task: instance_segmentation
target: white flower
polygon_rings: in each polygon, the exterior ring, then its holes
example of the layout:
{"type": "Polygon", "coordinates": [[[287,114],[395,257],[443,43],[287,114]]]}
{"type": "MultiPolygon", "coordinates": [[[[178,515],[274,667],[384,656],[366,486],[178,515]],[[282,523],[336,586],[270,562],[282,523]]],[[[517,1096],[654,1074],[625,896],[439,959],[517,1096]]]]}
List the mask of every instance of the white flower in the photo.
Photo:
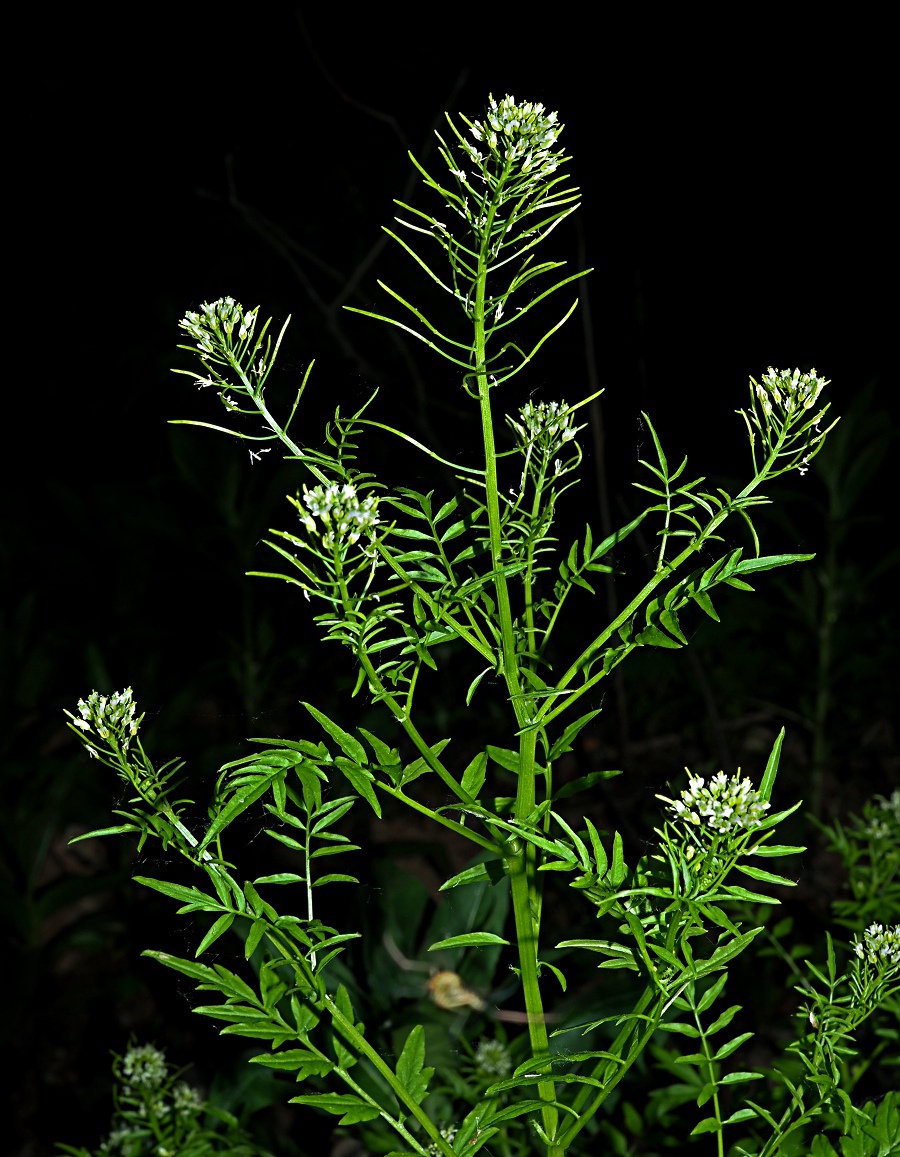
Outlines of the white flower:
{"type": "Polygon", "coordinates": [[[760,383],[751,377],[750,382],[765,416],[770,417],[775,409],[782,410],[785,416],[792,415],[800,410],[808,410],[814,406],[828,381],[818,376],[814,368],[807,374],[801,374],[800,369],[788,370],[779,370],[769,367],[760,383]]]}
{"type": "Polygon", "coordinates": [[[748,830],[759,826],[770,804],[762,800],[748,778],[740,779],[738,774],[729,778],[721,771],[711,778],[707,787],[703,777],[690,777],[688,788],[681,792],[681,798],[674,801],[662,795],[656,797],[665,801],[678,819],[696,826],[705,825],[720,834],[744,829],[748,830]]]}
{"type": "MultiPolygon", "coordinates": [[[[484,142],[496,159],[504,163],[515,162],[519,174],[530,177],[535,184],[558,167],[561,154],[555,147],[562,128],[555,112],[547,112],[540,102],[516,102],[513,96],[507,95],[498,103],[491,94],[484,122],[476,121],[470,126],[471,135],[479,142],[484,142]]],[[[464,144],[465,150],[476,163],[482,159],[470,145],[464,144]]]]}
{"type": "Polygon", "coordinates": [[[150,1089],[158,1088],[165,1080],[168,1070],[163,1052],[151,1045],[145,1045],[130,1048],[123,1059],[122,1073],[129,1086],[150,1089]]]}
{"type": "MultiPolygon", "coordinates": [[[[109,696],[100,695],[97,691],[93,691],[86,700],[81,698],[76,706],[81,719],[76,718],[71,712],[66,712],[72,721],[72,725],[88,734],[93,732],[103,739],[108,739],[112,735],[126,751],[131,740],[137,733],[140,721],[135,719],[136,706],[133,700],[132,688],[128,687],[109,696]]],[[[88,746],[89,754],[97,754],[88,746]]]]}
{"type": "Polygon", "coordinates": [[[861,940],[857,939],[854,944],[854,951],[858,957],[873,965],[886,964],[889,968],[900,964],[900,924],[887,928],[880,924],[873,923],[865,931],[861,940]]]}
{"type": "Polygon", "coordinates": [[[516,434],[521,448],[525,450],[532,444],[547,452],[548,456],[556,454],[565,443],[575,438],[577,429],[566,401],[540,403],[536,405],[529,401],[519,411],[518,421],[508,417],[508,422],[516,434]]]}
{"type": "Polygon", "coordinates": [[[378,498],[372,495],[360,499],[354,485],[346,482],[342,487],[335,484],[327,486],[320,485],[309,491],[304,485],[303,502],[309,510],[309,515],[300,514],[304,524],[309,533],[321,532],[323,543],[328,547],[333,546],[338,538],[346,539],[350,544],[355,544],[364,533],[373,534],[375,527],[380,521],[377,515],[378,498]],[[322,525],[318,527],[316,518],[322,525]]]}
{"type": "Polygon", "coordinates": [[[508,1075],[512,1067],[512,1062],[506,1047],[502,1042],[495,1040],[487,1040],[479,1043],[475,1052],[476,1069],[489,1076],[502,1078],[508,1075]]]}

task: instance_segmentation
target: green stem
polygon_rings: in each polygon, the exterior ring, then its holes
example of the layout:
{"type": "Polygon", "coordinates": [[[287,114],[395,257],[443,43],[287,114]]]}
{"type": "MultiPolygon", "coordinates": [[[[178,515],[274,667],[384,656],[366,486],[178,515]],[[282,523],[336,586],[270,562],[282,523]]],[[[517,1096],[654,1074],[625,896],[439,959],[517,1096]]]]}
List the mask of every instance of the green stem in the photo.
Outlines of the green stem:
{"type": "MultiPolygon", "coordinates": [[[[536,847],[528,841],[515,841],[515,852],[508,859],[519,960],[532,1054],[537,1064],[549,1057],[549,1042],[539,982],[538,949],[540,926],[540,903],[535,880],[536,847]]],[[[532,730],[520,735],[520,762],[515,812],[516,818],[520,823],[533,811],[535,804],[535,762],[536,732],[532,730]]],[[[540,1099],[548,1103],[542,1110],[542,1124],[549,1137],[555,1137],[558,1124],[558,1112],[552,1103],[557,1099],[552,1077],[537,1086],[540,1099]]],[[[561,1157],[566,1151],[553,1145],[548,1151],[548,1157],[561,1157]]]]}
{"type": "Polygon", "coordinates": [[[694,1006],[693,1011],[696,1026],[700,1035],[703,1051],[707,1066],[708,1082],[714,1084],[714,1090],[712,1098],[715,1119],[719,1126],[717,1133],[717,1157],[724,1157],[724,1142],[716,1076],[714,1069],[714,1062],[712,1058],[707,1035],[703,1028],[698,1011],[694,1006]]]}

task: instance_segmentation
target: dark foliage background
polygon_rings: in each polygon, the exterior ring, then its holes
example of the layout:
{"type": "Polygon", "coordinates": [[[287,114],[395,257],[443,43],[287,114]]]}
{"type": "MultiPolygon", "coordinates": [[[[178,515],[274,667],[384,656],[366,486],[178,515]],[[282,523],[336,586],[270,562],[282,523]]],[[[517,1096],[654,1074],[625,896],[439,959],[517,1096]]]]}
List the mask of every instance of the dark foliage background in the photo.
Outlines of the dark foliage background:
{"type": "MultiPolygon", "coordinates": [[[[607,389],[588,436],[588,471],[569,505],[570,525],[626,518],[648,409],[672,453],[688,452],[696,470],[727,478],[738,474],[746,446],[734,409],[744,404],[747,375],[774,365],[815,366],[829,377],[842,439],[807,477],[778,484],[785,501],[767,520],[771,547],[817,551],[816,562],[723,607],[723,626],[698,624],[694,648],[635,661],[569,769],[619,765],[626,771],[592,805],[600,821],[634,834],[661,786],[687,763],[699,771],[742,765],[753,774],[779,726],[788,725],[784,790],[834,814],[898,783],[893,694],[896,629],[890,502],[897,410],[895,369],[886,362],[894,260],[888,256],[887,72],[878,28],[742,17],[740,30],[709,19],[597,11],[590,23],[472,11],[466,22],[449,10],[157,6],[125,15],[49,12],[25,43],[29,65],[18,93],[8,250],[20,253],[5,330],[16,356],[6,379],[0,723],[4,795],[0,842],[6,993],[4,1049],[16,1081],[4,1128],[21,1157],[44,1157],[55,1139],[94,1144],[109,1116],[108,1054],[134,1034],[195,1065],[199,1082],[241,1070],[242,1046],[191,1015],[186,997],[138,953],[146,946],[186,949],[185,931],[173,932],[168,905],[130,884],[136,853],[122,843],[67,845],[69,837],[106,821],[114,790],[106,775],[79,755],[61,714],[87,691],[131,685],[148,716],[147,745],[159,757],[185,755],[196,793],[248,735],[298,733],[300,698],[336,713],[350,676],[344,656],[317,646],[304,603],[277,585],[242,577],[266,561],[259,539],[267,526],[284,524],[296,473],[269,457],[251,469],[244,449],[214,435],[165,425],[174,416],[218,418],[208,399],[170,375],[179,316],[222,293],[294,320],[283,360],[285,389],[317,357],[303,435],[314,443],[333,404],[352,405],[380,385],[379,407],[440,448],[465,447],[477,433],[452,374],[339,306],[377,302],[376,277],[411,288],[417,281],[402,256],[381,245],[379,230],[411,176],[406,147],[424,157],[444,107],[478,115],[490,90],[559,108],[585,210],[555,246],[570,262],[594,267],[576,317],[535,366],[526,389],[574,400],[594,381],[607,389]]],[[[372,882],[393,859],[431,886],[459,848],[430,845],[397,815],[360,864],[372,882]]],[[[793,904],[806,924],[820,922],[841,885],[832,860],[810,850],[793,904]]],[[[324,1125],[269,1108],[259,1118],[286,1153],[325,1153],[324,1125]]],[[[478,743],[458,688],[438,681],[430,691],[433,731],[478,743]]],[[[449,482],[374,439],[364,451],[385,480],[418,478],[425,489],[449,482]]],[[[267,1102],[268,1090],[256,1087],[244,1106],[267,1102]]]]}

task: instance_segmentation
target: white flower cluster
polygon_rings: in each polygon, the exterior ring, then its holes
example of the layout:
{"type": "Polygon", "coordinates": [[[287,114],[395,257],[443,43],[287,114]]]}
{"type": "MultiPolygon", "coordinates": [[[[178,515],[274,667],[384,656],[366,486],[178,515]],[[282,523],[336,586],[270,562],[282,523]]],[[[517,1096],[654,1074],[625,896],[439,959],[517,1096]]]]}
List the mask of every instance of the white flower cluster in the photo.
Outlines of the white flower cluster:
{"type": "MultiPolygon", "coordinates": [[[[458,1131],[455,1126],[444,1126],[439,1129],[440,1135],[442,1139],[452,1144],[458,1131]]],[[[429,1146],[428,1152],[431,1157],[440,1157],[440,1153],[435,1143],[429,1146]]]]}
{"type": "Polygon", "coordinates": [[[766,373],[762,375],[762,383],[758,383],[751,377],[750,381],[766,417],[770,417],[774,409],[778,408],[788,415],[803,409],[808,410],[814,406],[825,386],[830,383],[826,379],[819,377],[813,368],[809,374],[801,374],[800,369],[788,370],[777,370],[769,367],[766,373]]]}
{"type": "Polygon", "coordinates": [[[881,963],[890,966],[900,964],[900,924],[887,928],[880,924],[872,924],[865,931],[861,940],[855,939],[854,950],[858,958],[874,965],[881,963]]]}
{"type": "Polygon", "coordinates": [[[487,1040],[479,1043],[475,1052],[475,1062],[477,1070],[488,1076],[502,1078],[508,1075],[512,1067],[512,1062],[506,1046],[500,1041],[494,1040],[487,1040]]]}
{"type": "Polygon", "coordinates": [[[128,1084],[134,1088],[155,1089],[162,1085],[166,1078],[168,1069],[163,1052],[151,1045],[131,1047],[123,1057],[122,1074],[128,1084]]]}
{"type": "Polygon", "coordinates": [[[900,789],[895,789],[889,799],[882,796],[876,796],[881,810],[890,812],[895,822],[900,824],[900,789]]]}
{"type": "Polygon", "coordinates": [[[77,706],[80,719],[68,712],[74,726],[87,733],[95,732],[100,738],[106,740],[111,736],[119,741],[126,750],[130,741],[136,734],[141,720],[135,720],[136,707],[133,698],[132,688],[130,687],[106,697],[93,690],[87,700],[80,699],[77,706]]]}
{"type": "Polygon", "coordinates": [[[182,1080],[175,1085],[172,1094],[176,1113],[181,1116],[193,1116],[204,1109],[204,1101],[197,1089],[194,1088],[182,1080]]]}
{"type": "Polygon", "coordinates": [[[258,307],[248,311],[231,297],[223,297],[214,302],[201,304],[199,312],[187,312],[179,324],[197,343],[197,348],[203,353],[213,353],[221,343],[223,335],[232,335],[237,328],[239,340],[243,342],[253,334],[257,318],[258,307]]]}
{"type": "Polygon", "coordinates": [[[523,451],[532,443],[552,454],[556,453],[562,445],[575,438],[577,430],[566,402],[541,402],[536,405],[529,400],[519,411],[519,421],[508,418],[509,424],[516,433],[523,451]]]}
{"type": "MultiPolygon", "coordinates": [[[[560,153],[553,150],[563,126],[558,123],[557,112],[546,113],[543,103],[527,102],[517,104],[514,97],[508,95],[499,102],[491,94],[485,121],[473,121],[470,130],[474,138],[487,146],[491,153],[505,162],[517,161],[520,173],[541,177],[550,175],[558,168],[560,153]]],[[[465,145],[470,157],[479,163],[483,155],[471,145],[465,145]]]]}
{"type": "Polygon", "coordinates": [[[325,547],[333,547],[337,538],[345,539],[351,544],[355,544],[364,532],[371,534],[380,521],[377,515],[378,497],[371,495],[361,499],[351,482],[342,485],[317,486],[310,491],[304,486],[303,502],[310,512],[302,518],[309,533],[323,530],[322,539],[325,547]],[[317,526],[316,519],[320,520],[323,526],[317,526]]]}
{"type": "Polygon", "coordinates": [[[682,791],[680,800],[672,800],[664,796],[656,797],[664,800],[679,819],[686,820],[696,826],[704,824],[720,834],[758,827],[771,804],[762,800],[748,778],[740,779],[738,774],[728,778],[722,770],[711,778],[707,787],[703,777],[690,777],[688,789],[682,791]]]}

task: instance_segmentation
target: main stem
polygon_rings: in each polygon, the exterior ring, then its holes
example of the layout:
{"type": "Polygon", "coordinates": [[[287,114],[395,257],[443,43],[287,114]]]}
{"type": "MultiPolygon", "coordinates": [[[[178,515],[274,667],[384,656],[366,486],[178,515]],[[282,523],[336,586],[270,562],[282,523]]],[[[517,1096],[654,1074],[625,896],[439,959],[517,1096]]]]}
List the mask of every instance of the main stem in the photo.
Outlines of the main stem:
{"type": "MultiPolygon", "coordinates": [[[[485,229],[475,294],[475,366],[480,403],[485,459],[486,500],[492,565],[501,631],[503,667],[507,687],[520,729],[529,721],[521,692],[508,586],[503,569],[496,453],[490,398],[490,385],[486,368],[485,301],[488,241],[493,214],[492,206],[485,229]]],[[[509,847],[508,861],[521,975],[532,1053],[537,1064],[549,1057],[549,1043],[538,977],[539,906],[535,880],[535,847],[526,841],[516,840],[509,847]]],[[[520,757],[515,815],[518,821],[525,820],[535,807],[535,764],[536,730],[524,730],[520,736],[520,757]]],[[[552,1078],[538,1084],[538,1095],[545,1105],[542,1111],[542,1125],[548,1137],[555,1137],[558,1124],[555,1088],[552,1078]]],[[[548,1157],[564,1157],[565,1148],[551,1143],[548,1148],[548,1157]]]]}

